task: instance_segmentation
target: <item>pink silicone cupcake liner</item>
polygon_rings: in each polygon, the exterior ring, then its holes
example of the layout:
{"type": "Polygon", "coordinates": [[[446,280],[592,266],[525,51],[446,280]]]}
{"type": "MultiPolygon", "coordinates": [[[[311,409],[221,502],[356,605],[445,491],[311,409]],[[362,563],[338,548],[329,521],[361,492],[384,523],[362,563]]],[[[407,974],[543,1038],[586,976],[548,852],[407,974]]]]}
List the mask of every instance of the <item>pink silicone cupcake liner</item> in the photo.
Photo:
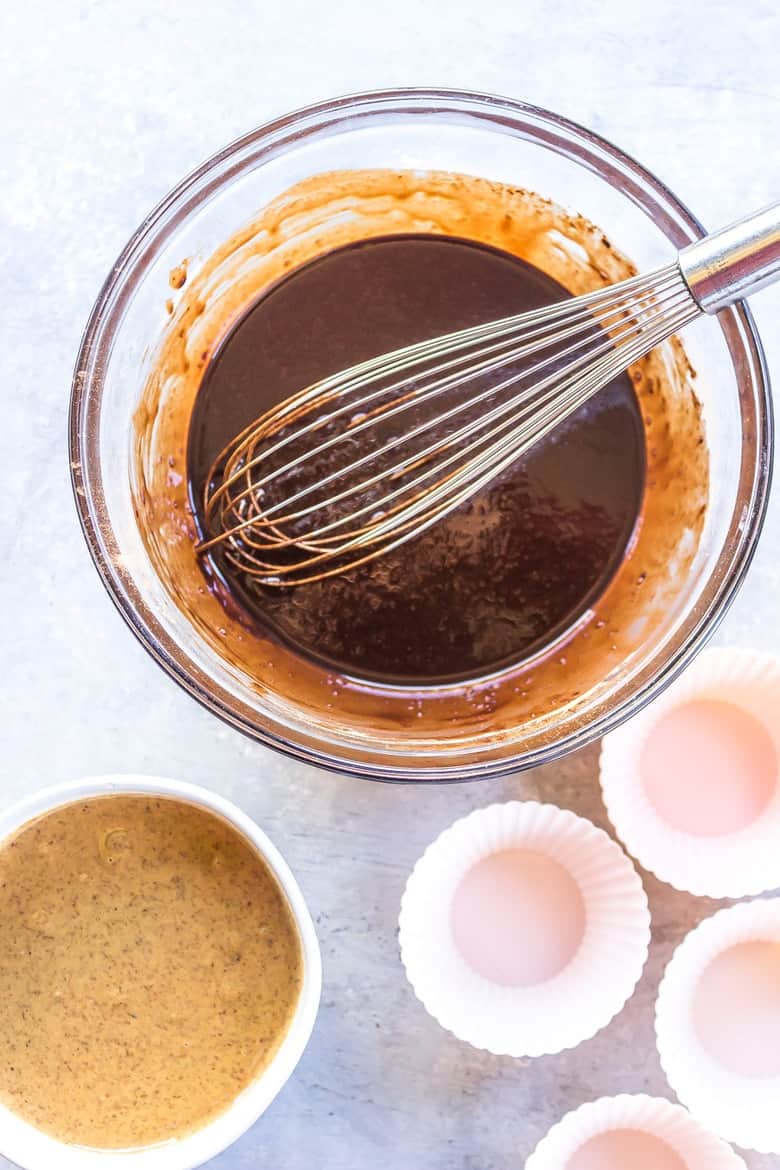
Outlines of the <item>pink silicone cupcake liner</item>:
{"type": "Polygon", "coordinates": [[[525,1170],[745,1170],[745,1163],[726,1143],[702,1127],[685,1109],[666,1100],[645,1095],[621,1095],[603,1098],[583,1105],[563,1117],[545,1136],[525,1164],[525,1170]]]}
{"type": "MultiPolygon", "coordinates": [[[[441,1025],[477,1048],[517,1057],[542,1055],[573,1047],[606,1025],[630,997],[646,961],[650,921],[645,893],[633,865],[613,840],[585,819],[551,805],[534,802],[511,802],[476,811],[451,826],[430,846],[413,871],[403,895],[400,918],[400,953],[409,979],[420,1001],[441,1025]],[[518,857],[540,871],[554,872],[580,905],[582,930],[576,946],[556,970],[541,967],[526,971],[523,985],[511,985],[476,969],[482,962],[467,961],[456,937],[458,924],[453,914],[463,891],[490,858],[518,857]]],[[[543,936],[548,912],[554,939],[558,909],[552,901],[547,909],[546,891],[536,900],[532,881],[527,923],[516,923],[506,941],[508,956],[536,963],[535,938],[543,936]]],[[[499,921],[501,907],[482,892],[477,930],[499,921]]]]}
{"type": "Polygon", "coordinates": [[[737,1145],[765,1153],[780,1153],[780,897],[744,903],[719,911],[690,932],[673,955],[660,986],[656,1012],[657,1043],[662,1065],[675,1094],[705,1126],[737,1145]]]}
{"type": "Polygon", "coordinates": [[[604,738],[601,756],[601,784],[608,815],[626,849],[644,868],[680,890],[713,897],[740,897],[778,888],[780,877],[780,662],[774,655],[744,650],[717,649],[704,652],[668,691],[631,721],[604,738]]]}

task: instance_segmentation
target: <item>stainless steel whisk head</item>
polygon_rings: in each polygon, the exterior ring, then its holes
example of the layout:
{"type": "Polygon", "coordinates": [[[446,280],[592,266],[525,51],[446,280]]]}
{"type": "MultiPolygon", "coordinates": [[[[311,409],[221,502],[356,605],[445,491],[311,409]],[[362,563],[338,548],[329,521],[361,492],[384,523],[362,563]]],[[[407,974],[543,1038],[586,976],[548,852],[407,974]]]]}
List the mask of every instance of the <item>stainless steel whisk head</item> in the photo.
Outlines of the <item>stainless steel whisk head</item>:
{"type": "Polygon", "coordinates": [[[321,580],[377,558],[420,534],[487,485],[627,368],[703,312],[713,312],[780,276],[780,203],[682,250],[673,262],[650,273],[539,309],[420,342],[368,360],[317,382],[270,409],[233,440],[216,458],[207,479],[202,510],[206,531],[198,551],[218,550],[233,567],[268,586],[290,586],[321,580]]]}

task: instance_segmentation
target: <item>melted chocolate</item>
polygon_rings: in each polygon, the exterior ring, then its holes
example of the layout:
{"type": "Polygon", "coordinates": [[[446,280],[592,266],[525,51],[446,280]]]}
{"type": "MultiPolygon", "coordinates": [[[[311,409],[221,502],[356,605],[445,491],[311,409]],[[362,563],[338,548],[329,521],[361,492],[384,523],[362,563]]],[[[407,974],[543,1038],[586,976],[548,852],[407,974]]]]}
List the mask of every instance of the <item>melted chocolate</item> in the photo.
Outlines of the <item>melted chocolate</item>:
{"type": "MultiPolygon", "coordinates": [[[[644,434],[638,404],[629,378],[623,375],[487,489],[423,535],[380,560],[323,582],[282,590],[263,587],[233,571],[216,556],[210,566],[223,602],[251,628],[259,626],[306,656],[348,675],[416,685],[485,675],[528,657],[568,630],[606,588],[623,559],[641,508],[645,468],[644,434]]],[[[267,407],[318,379],[371,356],[430,336],[552,303],[569,295],[558,283],[531,265],[495,248],[447,237],[413,235],[376,238],[337,249],[292,271],[250,308],[224,340],[204,375],[191,418],[187,459],[191,502],[199,519],[205,478],[217,453],[267,407]]]]}

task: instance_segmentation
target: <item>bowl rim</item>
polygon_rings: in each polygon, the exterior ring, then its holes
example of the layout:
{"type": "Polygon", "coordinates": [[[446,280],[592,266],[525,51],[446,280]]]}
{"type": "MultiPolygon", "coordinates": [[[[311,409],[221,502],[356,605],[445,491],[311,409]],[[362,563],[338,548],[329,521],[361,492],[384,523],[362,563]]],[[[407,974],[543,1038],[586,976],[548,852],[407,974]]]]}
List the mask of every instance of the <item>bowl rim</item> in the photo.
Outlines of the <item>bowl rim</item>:
{"type": "Polygon", "coordinates": [[[742,584],[753,557],[766,514],[772,477],[773,451],[773,412],[769,374],[762,344],[749,308],[743,300],[723,312],[728,314],[757,390],[756,474],[749,503],[744,512],[739,545],[712,599],[700,609],[686,634],[652,678],[638,683],[633,693],[553,743],[497,758],[487,751],[476,761],[451,763],[443,751],[433,766],[409,767],[407,749],[313,745],[302,731],[287,739],[272,726],[273,718],[251,720],[235,708],[235,702],[218,683],[207,689],[165,646],[171,639],[157,618],[135,602],[133,581],[124,579],[104,547],[114,536],[102,530],[99,519],[106,511],[100,478],[82,464],[81,434],[86,420],[97,421],[96,395],[86,391],[110,348],[104,335],[107,315],[120,313],[132,293],[124,284],[128,268],[153,258],[168,213],[178,205],[180,217],[243,168],[249,151],[254,159],[294,143],[316,130],[332,128],[358,116],[381,112],[408,115],[465,113],[530,139],[529,124],[537,126],[534,143],[562,154],[606,180],[620,177],[625,195],[667,231],[680,248],[706,234],[703,225],[665,184],[627,152],[583,125],[547,109],[512,98],[461,89],[418,86],[364,91],[307,105],[256,127],[216,152],[185,176],[150,212],[121,251],[99,293],[83,333],[73,377],[68,425],[71,479],[80,524],[97,571],[113,603],[144,648],[182,688],[229,725],[286,756],[347,775],[387,781],[404,780],[449,782],[504,775],[553,761],[603,736],[662,692],[677,677],[716,630],[742,584]],[[209,182],[210,175],[232,159],[232,169],[209,182]],[[574,151],[572,139],[583,149],[574,151]]]}
{"type": "Polygon", "coordinates": [[[214,813],[238,832],[265,861],[278,883],[293,916],[300,941],[303,964],[303,982],[292,1019],[278,1049],[267,1066],[224,1111],[192,1133],[153,1145],[126,1150],[87,1148],[64,1143],[28,1123],[15,1112],[0,1104],[0,1152],[24,1170],[192,1170],[226,1150],[259,1119],[290,1077],[305,1050],[317,1017],[322,985],[321,953],[313,921],[299,886],[285,859],[258,824],[231,801],[201,786],[164,777],[130,773],[84,777],[37,790],[0,812],[0,850],[7,838],[36,819],[56,809],[84,800],[121,793],[163,797],[187,803],[214,813]]]}

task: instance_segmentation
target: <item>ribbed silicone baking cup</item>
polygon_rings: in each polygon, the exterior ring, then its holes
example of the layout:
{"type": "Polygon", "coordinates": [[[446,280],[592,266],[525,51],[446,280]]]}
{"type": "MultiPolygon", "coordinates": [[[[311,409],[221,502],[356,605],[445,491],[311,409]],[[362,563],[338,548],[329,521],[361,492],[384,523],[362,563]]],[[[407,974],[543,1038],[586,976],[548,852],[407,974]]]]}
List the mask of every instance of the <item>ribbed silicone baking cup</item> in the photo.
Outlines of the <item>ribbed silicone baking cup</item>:
{"type": "Polygon", "coordinates": [[[478,810],[453,824],[429,847],[410,875],[402,900],[400,919],[401,958],[415,993],[432,1016],[459,1039],[500,1056],[531,1057],[563,1051],[592,1036],[613,1018],[632,994],[647,957],[650,921],[647,901],[639,876],[621,848],[604,832],[581,817],[551,805],[534,802],[509,802],[478,810]],[[452,900],[461,881],[474,865],[491,854],[514,849],[541,852],[559,863],[574,880],[581,893],[585,914],[584,934],[576,953],[558,974],[534,985],[517,987],[495,984],[471,969],[455,945],[451,924],[452,900]]]}
{"type": "Polygon", "coordinates": [[[605,1097],[583,1105],[564,1116],[545,1136],[525,1164],[525,1170],[566,1170],[572,1158],[590,1142],[602,1135],[611,1132],[628,1130],[641,1132],[665,1142],[682,1161],[687,1170],[745,1170],[745,1163],[725,1142],[702,1127],[687,1110],[664,1099],[641,1094],[605,1097]]]}
{"type": "MultiPolygon", "coordinates": [[[[649,735],[662,718],[675,709],[698,700],[722,700],[753,716],[767,730],[780,762],[780,662],[774,655],[747,650],[717,649],[703,652],[684,675],[648,708],[604,739],[601,754],[601,785],[608,816],[625,848],[643,867],[676,888],[699,896],[738,897],[760,893],[780,887],[780,776],[767,803],[750,823],[731,832],[706,835],[683,830],[670,824],[651,803],[642,780],[640,762],[649,735]]],[[[707,798],[717,800],[717,789],[711,790],[707,798]]]]}
{"type": "MultiPolygon", "coordinates": [[[[701,977],[714,959],[742,943],[759,942],[780,943],[780,897],[743,903],[719,911],[690,932],[676,950],[661,981],[656,1009],[656,1036],[661,1063],[668,1080],[681,1102],[709,1129],[739,1146],[765,1153],[780,1153],[780,1075],[768,1076],[743,1075],[728,1068],[708,1051],[698,1033],[694,1018],[694,999],[701,977]]],[[[734,1003],[734,1011],[739,1012],[739,1003],[734,1003]]]]}

